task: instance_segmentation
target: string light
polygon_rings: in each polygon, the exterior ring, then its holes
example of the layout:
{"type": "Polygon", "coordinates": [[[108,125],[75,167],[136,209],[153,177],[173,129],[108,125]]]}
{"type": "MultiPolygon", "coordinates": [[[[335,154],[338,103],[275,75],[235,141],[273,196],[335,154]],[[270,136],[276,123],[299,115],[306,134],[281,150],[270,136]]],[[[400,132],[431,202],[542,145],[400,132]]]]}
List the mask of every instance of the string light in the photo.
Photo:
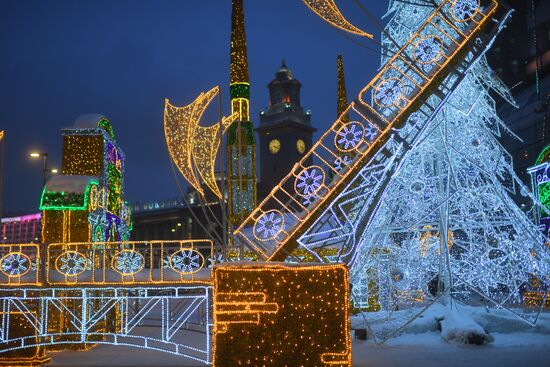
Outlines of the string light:
{"type": "Polygon", "coordinates": [[[0,327],[2,331],[0,364],[10,366],[37,366],[42,365],[51,359],[44,354],[46,346],[48,350],[57,349],[87,350],[96,344],[123,346],[160,351],[184,357],[207,364],[211,363],[210,341],[211,315],[211,287],[198,285],[173,285],[160,287],[112,287],[74,288],[60,287],[22,288],[14,287],[1,294],[0,327]],[[145,320],[158,320],[159,334],[151,335],[146,328],[137,327],[145,320]],[[139,313],[131,314],[127,310],[129,305],[140,305],[139,313]],[[197,337],[197,329],[204,332],[204,338],[197,337]],[[195,320],[197,314],[203,315],[204,320],[195,320]],[[170,317],[158,319],[159,312],[170,317]],[[194,343],[185,343],[188,337],[192,339],[194,343]],[[193,328],[187,329],[190,324],[193,328]]]}
{"type": "Polygon", "coordinates": [[[344,17],[333,0],[303,0],[306,5],[320,17],[331,25],[335,27],[353,34],[369,38],[370,39],[375,38],[372,34],[365,32],[349,23],[344,17]]]}
{"type": "Polygon", "coordinates": [[[255,137],[249,111],[250,87],[248,71],[248,65],[243,0],[232,0],[230,56],[230,83],[231,111],[238,114],[237,122],[229,127],[227,143],[228,191],[228,220],[234,225],[240,224],[250,213],[256,205],[256,158],[255,137]]]}
{"type": "Polygon", "coordinates": [[[349,284],[347,268],[341,264],[306,266],[300,266],[289,264],[269,263],[243,264],[226,263],[215,267],[213,272],[214,294],[213,298],[214,312],[213,365],[217,367],[246,365],[251,366],[277,365],[309,366],[316,367],[326,365],[351,366],[351,351],[349,305],[349,284]]]}
{"type": "Polygon", "coordinates": [[[185,241],[148,241],[126,242],[85,242],[59,243],[49,244],[47,248],[46,279],[49,284],[56,285],[142,285],[146,284],[151,285],[180,283],[185,284],[210,284],[209,274],[203,274],[203,270],[206,266],[206,260],[203,253],[207,254],[209,259],[214,259],[213,242],[206,240],[187,240],[185,241]]]}
{"type": "MultiPolygon", "coordinates": [[[[221,139],[219,132],[221,126],[217,124],[207,127],[198,126],[204,112],[211,102],[219,94],[219,87],[217,86],[205,93],[201,93],[194,102],[184,107],[176,107],[170,104],[167,98],[165,102],[164,123],[166,141],[171,157],[182,174],[189,184],[203,196],[204,191],[194,171],[197,171],[202,180],[218,198],[223,197],[217,185],[215,173],[215,162],[221,139]]],[[[235,112],[231,116],[222,118],[223,132],[240,116],[235,112]]]]}
{"type": "Polygon", "coordinates": [[[52,178],[45,187],[41,197],[40,208],[43,212],[42,219],[42,241],[46,243],[65,242],[119,240],[128,240],[132,226],[130,211],[124,197],[124,153],[116,144],[114,132],[111,123],[103,116],[94,115],[86,119],[85,124],[80,123],[70,128],[63,129],[63,141],[62,174],[52,178]]]}
{"type": "MultiPolygon", "coordinates": [[[[290,239],[299,237],[318,216],[318,208],[322,208],[325,202],[330,203],[358,172],[366,164],[378,153],[383,146],[391,141],[392,131],[409,123],[419,125],[417,118],[409,120],[413,107],[418,110],[418,103],[433,92],[443,78],[454,69],[448,65],[460,59],[496,10],[497,2],[493,0],[471,21],[465,21],[460,24],[461,29],[469,28],[467,32],[443,32],[442,27],[456,29],[458,25],[452,23],[449,16],[450,9],[455,2],[450,0],[444,0],[420,25],[418,31],[409,36],[403,47],[382,67],[380,71],[360,93],[358,99],[352,103],[341,116],[348,116],[366,131],[377,131],[368,139],[362,138],[352,151],[351,160],[340,170],[334,169],[334,161],[340,156],[340,150],[334,147],[335,134],[341,133],[345,123],[340,117],[283,180],[272,191],[266,198],[237,229],[234,234],[263,258],[271,260],[283,260],[298,244],[290,239]],[[320,168],[332,180],[326,187],[326,193],[314,200],[310,200],[305,204],[295,198],[302,194],[295,190],[289,193],[284,188],[285,183],[298,177],[303,169],[312,158],[319,160],[323,163],[320,168]],[[267,207],[274,208],[283,214],[294,219],[285,222],[283,235],[263,241],[259,240],[245,228],[253,226],[267,207]],[[437,36],[443,43],[443,53],[429,65],[428,71],[422,71],[413,63],[409,61],[414,45],[427,36],[437,36]],[[302,210],[307,209],[303,214],[296,215],[295,202],[300,202],[298,208],[302,210]],[[376,102],[373,108],[367,101],[372,99],[376,102]],[[439,24],[436,28],[434,22],[439,24]]],[[[331,5],[326,1],[321,3],[327,6],[331,5]]]]}

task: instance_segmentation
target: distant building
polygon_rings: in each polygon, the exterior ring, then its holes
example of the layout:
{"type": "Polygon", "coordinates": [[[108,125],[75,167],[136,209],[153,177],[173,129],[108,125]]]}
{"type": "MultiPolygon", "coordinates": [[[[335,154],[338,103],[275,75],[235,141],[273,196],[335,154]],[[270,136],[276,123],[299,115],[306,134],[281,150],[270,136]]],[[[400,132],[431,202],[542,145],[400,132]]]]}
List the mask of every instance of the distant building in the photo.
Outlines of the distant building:
{"type": "Polygon", "coordinates": [[[40,243],[41,239],[42,226],[41,213],[37,213],[33,214],[19,216],[3,218],[0,221],[0,243],[10,244],[17,243],[21,244],[28,243],[40,243]]]}
{"type": "MultiPolygon", "coordinates": [[[[512,21],[499,37],[488,57],[488,61],[500,78],[512,89],[512,93],[519,106],[518,109],[503,102],[502,98],[496,98],[500,106],[498,110],[499,115],[514,134],[524,141],[520,141],[505,133],[503,135],[502,144],[511,155],[514,162],[514,170],[526,186],[530,186],[530,179],[527,169],[534,164],[539,153],[550,141],[550,122],[549,118],[550,92],[550,1],[541,1],[507,0],[506,3],[510,4],[515,10],[512,21]]],[[[518,204],[528,203],[526,198],[518,194],[516,198],[518,204]]]]}
{"type": "Polygon", "coordinates": [[[207,204],[203,209],[194,199],[188,206],[180,199],[172,199],[163,201],[138,204],[133,205],[133,228],[131,240],[136,241],[159,240],[202,239],[214,239],[214,232],[221,234],[221,227],[214,222],[207,219],[212,217],[221,218],[221,213],[219,203],[213,203],[207,204]]]}
{"type": "Polygon", "coordinates": [[[301,84],[294,76],[283,60],[280,69],[276,72],[275,77],[269,84],[270,101],[268,109],[260,112],[260,126],[255,129],[259,134],[260,166],[260,184],[259,193],[260,198],[264,198],[271,190],[276,185],[290,172],[295,163],[301,160],[304,155],[312,146],[312,137],[316,129],[311,126],[311,112],[302,108],[300,100],[300,92],[301,84]]]}

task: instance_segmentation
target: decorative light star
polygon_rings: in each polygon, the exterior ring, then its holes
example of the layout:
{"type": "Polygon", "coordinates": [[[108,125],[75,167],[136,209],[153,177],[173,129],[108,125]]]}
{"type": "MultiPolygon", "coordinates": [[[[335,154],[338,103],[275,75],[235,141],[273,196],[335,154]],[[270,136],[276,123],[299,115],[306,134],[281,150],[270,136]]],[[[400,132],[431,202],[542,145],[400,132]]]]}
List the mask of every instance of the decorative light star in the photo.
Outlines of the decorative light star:
{"type": "Polygon", "coordinates": [[[271,239],[281,232],[283,227],[283,218],[281,214],[274,210],[265,213],[258,219],[254,227],[255,235],[264,240],[271,239]]]}
{"type": "Polygon", "coordinates": [[[125,250],[119,253],[115,257],[113,263],[113,268],[118,272],[124,275],[131,275],[137,273],[143,269],[144,265],[144,259],[142,255],[136,251],[125,250]]]}
{"type": "Polygon", "coordinates": [[[0,265],[3,272],[10,277],[21,276],[27,273],[30,269],[30,259],[25,255],[21,253],[12,253],[5,256],[2,260],[0,265]]]}
{"type": "Polygon", "coordinates": [[[303,170],[297,178],[296,181],[296,191],[301,195],[305,197],[315,195],[319,189],[320,189],[324,179],[324,173],[320,167],[310,167],[303,170]]]}
{"type": "Polygon", "coordinates": [[[74,251],[67,251],[58,257],[58,262],[61,262],[61,266],[59,266],[58,271],[65,275],[77,275],[85,271],[87,262],[86,257],[78,252],[74,251]]]}
{"type": "Polygon", "coordinates": [[[384,107],[388,107],[392,105],[396,104],[399,99],[403,94],[404,86],[402,81],[396,78],[391,77],[381,82],[378,86],[375,91],[375,100],[380,106],[384,107]]]}
{"type": "Polygon", "coordinates": [[[346,151],[354,148],[358,145],[361,140],[362,136],[364,132],[363,127],[359,123],[355,122],[350,122],[342,127],[337,133],[336,140],[336,146],[340,149],[346,151]]]}
{"type": "Polygon", "coordinates": [[[190,249],[182,249],[175,253],[170,257],[170,265],[172,269],[180,273],[184,273],[188,274],[196,272],[202,268],[201,261],[201,255],[197,251],[190,249]]]}

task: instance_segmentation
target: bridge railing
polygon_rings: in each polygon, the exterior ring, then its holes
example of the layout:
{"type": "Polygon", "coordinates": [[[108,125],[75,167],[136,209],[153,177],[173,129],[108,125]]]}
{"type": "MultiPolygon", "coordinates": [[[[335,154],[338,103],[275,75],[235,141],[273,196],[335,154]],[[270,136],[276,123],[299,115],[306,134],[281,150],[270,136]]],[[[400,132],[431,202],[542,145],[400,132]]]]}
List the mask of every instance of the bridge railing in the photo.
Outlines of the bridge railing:
{"type": "Polygon", "coordinates": [[[174,283],[202,283],[206,284],[210,282],[210,270],[207,263],[209,258],[213,258],[213,243],[208,240],[186,240],[184,241],[152,241],[67,243],[49,244],[47,248],[46,275],[46,281],[51,285],[68,284],[92,284],[96,285],[111,284],[116,285],[174,283]]]}
{"type": "Polygon", "coordinates": [[[40,281],[40,272],[39,270],[41,261],[39,244],[0,244],[0,284],[5,285],[37,285],[40,281]]]}
{"type": "Polygon", "coordinates": [[[465,14],[457,0],[444,0],[425,21],[411,38],[384,66],[366,87],[360,92],[359,96],[341,116],[349,116],[350,122],[343,122],[340,117],[334,123],[251,214],[234,233],[237,239],[267,260],[282,260],[297,246],[296,240],[340,191],[368,161],[373,161],[374,165],[393,153],[384,149],[390,141],[394,129],[415,124],[415,111],[429,113],[425,100],[436,91],[442,79],[455,71],[455,66],[466,53],[482,27],[496,11],[497,0],[482,0],[476,10],[465,14]]]}

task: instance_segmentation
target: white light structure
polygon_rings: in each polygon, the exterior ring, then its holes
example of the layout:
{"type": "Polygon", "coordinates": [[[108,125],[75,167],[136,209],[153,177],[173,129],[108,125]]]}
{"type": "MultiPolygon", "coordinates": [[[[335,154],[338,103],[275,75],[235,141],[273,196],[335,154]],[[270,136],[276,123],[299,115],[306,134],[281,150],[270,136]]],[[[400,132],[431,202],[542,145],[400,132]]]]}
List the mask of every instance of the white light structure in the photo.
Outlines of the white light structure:
{"type": "MultiPolygon", "coordinates": [[[[515,104],[508,90],[486,63],[484,52],[493,43],[491,37],[480,38],[463,61],[440,85],[401,129],[396,129],[385,147],[386,154],[364,166],[347,186],[298,240],[300,246],[314,254],[327,247],[339,248],[339,256],[331,260],[348,262],[356,306],[372,312],[364,312],[369,327],[380,342],[397,333],[438,299],[449,304],[454,300],[505,308],[527,322],[535,323],[540,310],[525,310],[522,295],[532,276],[545,280],[549,274],[550,256],[545,237],[529,217],[517,207],[511,197],[516,191],[529,192],[513,171],[512,159],[497,140],[507,128],[497,115],[492,93],[496,93],[510,103],[515,104]]],[[[396,52],[410,41],[410,34],[431,15],[435,8],[414,2],[390,1],[387,24],[383,38],[384,48],[396,52]]],[[[439,23],[441,34],[452,34],[463,30],[459,24],[473,17],[486,2],[456,0],[449,3],[455,24],[439,23]]],[[[436,36],[422,38],[414,47],[413,57],[417,58],[416,68],[428,71],[440,57],[444,43],[436,36]]],[[[380,83],[372,99],[382,108],[395,104],[413,85],[408,81],[404,83],[389,78],[380,83]]],[[[382,65],[387,62],[388,57],[382,56],[382,65]]],[[[434,1],[438,6],[446,1],[434,1]]]]}

